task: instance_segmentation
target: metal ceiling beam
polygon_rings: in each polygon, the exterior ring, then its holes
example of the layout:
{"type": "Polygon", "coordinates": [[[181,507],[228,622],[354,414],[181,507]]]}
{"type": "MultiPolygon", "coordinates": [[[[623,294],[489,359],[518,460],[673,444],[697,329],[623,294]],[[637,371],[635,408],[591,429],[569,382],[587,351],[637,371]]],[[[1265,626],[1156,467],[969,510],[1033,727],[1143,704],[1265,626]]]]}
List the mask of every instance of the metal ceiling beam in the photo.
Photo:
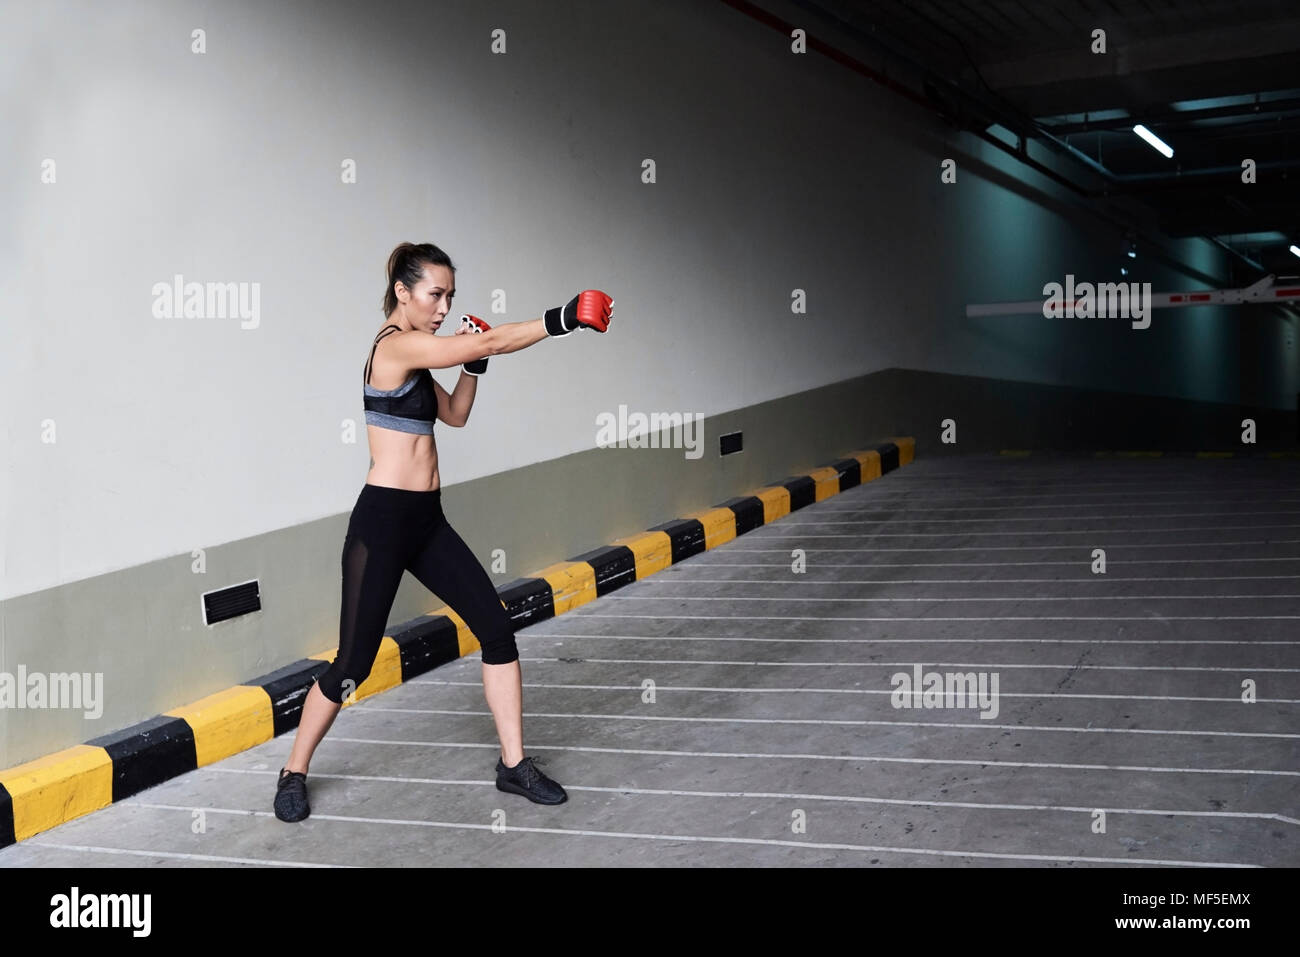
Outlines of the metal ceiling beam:
{"type": "MultiPolygon", "coordinates": [[[[1034,314],[1045,316],[1075,315],[1076,310],[1086,309],[1089,317],[1105,316],[1130,318],[1130,287],[1148,285],[1126,282],[1104,282],[1096,285],[1090,281],[1075,283],[1072,274],[1061,292],[1050,298],[1009,302],[967,304],[965,311],[968,317],[1034,314]],[[1117,312],[1116,307],[1121,300],[1123,308],[1117,312]]],[[[1141,294],[1141,305],[1146,315],[1146,325],[1150,324],[1149,310],[1157,308],[1183,308],[1220,305],[1295,303],[1300,300],[1300,284],[1287,277],[1280,278],[1270,273],[1248,287],[1240,288],[1177,291],[1141,294]]],[[[1147,327],[1136,322],[1134,328],[1147,327]]]]}
{"type": "Polygon", "coordinates": [[[1273,114],[1300,110],[1300,97],[1281,100],[1265,101],[1221,107],[1181,111],[1174,110],[1144,111],[1132,116],[1070,123],[1051,124],[1038,121],[1056,136],[1085,132],[1129,130],[1136,122],[1149,126],[1178,126],[1206,119],[1233,117],[1263,117],[1273,114]]]}
{"type": "MultiPolygon", "coordinates": [[[[1203,189],[1235,187],[1241,185],[1240,178],[1243,168],[1239,165],[1197,168],[1155,173],[1112,174],[1112,184],[1106,189],[1112,193],[1152,192],[1158,190],[1203,189]]],[[[1300,156],[1294,159],[1258,162],[1255,167],[1259,171],[1286,171],[1300,169],[1300,156]]],[[[1292,196],[1296,195],[1295,187],[1290,187],[1289,191],[1292,196]]],[[[1251,189],[1264,184],[1255,184],[1251,189]]]]}

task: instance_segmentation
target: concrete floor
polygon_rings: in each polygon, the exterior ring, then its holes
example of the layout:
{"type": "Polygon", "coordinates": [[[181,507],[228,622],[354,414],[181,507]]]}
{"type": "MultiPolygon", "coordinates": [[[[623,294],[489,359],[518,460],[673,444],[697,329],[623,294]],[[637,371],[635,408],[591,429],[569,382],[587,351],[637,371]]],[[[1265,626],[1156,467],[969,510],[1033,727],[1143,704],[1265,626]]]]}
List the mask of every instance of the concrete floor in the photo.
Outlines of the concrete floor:
{"type": "Polygon", "coordinates": [[[1294,866],[1300,862],[1300,627],[1300,463],[1293,460],[1101,459],[1032,456],[923,459],[521,633],[527,750],[570,792],[568,804],[545,808],[494,790],[495,733],[482,696],[478,656],[467,657],[341,712],[310,767],[312,818],[287,826],[270,812],[275,780],[292,743],[291,733],[0,851],[0,866],[439,865],[1043,866],[1190,865],[1294,866]],[[997,673],[999,714],[987,720],[973,708],[894,708],[891,675],[925,670],[997,673]],[[1091,574],[1092,549],[1106,549],[1107,574],[1091,574]],[[793,549],[806,550],[807,571],[791,572],[793,549]],[[1255,682],[1257,703],[1241,702],[1245,679],[1255,682]]]}

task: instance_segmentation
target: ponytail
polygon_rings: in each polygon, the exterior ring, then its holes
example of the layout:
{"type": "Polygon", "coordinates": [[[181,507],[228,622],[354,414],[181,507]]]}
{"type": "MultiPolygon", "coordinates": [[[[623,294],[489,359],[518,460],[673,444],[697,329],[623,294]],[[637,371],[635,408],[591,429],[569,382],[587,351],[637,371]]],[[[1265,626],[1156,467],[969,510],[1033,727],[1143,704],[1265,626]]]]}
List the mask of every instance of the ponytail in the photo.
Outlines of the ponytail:
{"type": "Polygon", "coordinates": [[[455,268],[447,254],[438,247],[430,243],[418,244],[403,242],[396,247],[390,255],[387,266],[388,281],[383,303],[383,310],[386,318],[391,316],[399,304],[394,286],[399,281],[412,291],[422,278],[425,265],[445,266],[455,273],[455,268]]]}

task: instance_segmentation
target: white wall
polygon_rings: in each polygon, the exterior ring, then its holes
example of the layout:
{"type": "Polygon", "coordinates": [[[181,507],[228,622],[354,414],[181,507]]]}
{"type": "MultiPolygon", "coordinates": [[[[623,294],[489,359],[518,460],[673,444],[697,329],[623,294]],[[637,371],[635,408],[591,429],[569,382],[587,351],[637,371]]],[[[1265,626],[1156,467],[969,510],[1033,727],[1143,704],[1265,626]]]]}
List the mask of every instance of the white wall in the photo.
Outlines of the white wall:
{"type": "MultiPolygon", "coordinates": [[[[491,361],[467,429],[437,428],[444,485],[592,447],[598,410],[721,412],[892,366],[1228,400],[1235,383],[1204,373],[1236,341],[1231,319],[1203,318],[1138,339],[1110,328],[1048,326],[1038,319],[967,321],[965,302],[1037,296],[1042,282],[1113,260],[1073,221],[964,171],[956,187],[939,184],[937,159],[970,142],[822,57],[794,57],[781,36],[718,2],[447,3],[28,2],[0,7],[0,79],[8,146],[0,155],[0,267],[3,599],[349,510],[368,467],[360,392],[363,362],[380,324],[386,255],[403,239],[443,246],[459,267],[457,307],[496,323],[526,320],[592,286],[616,296],[616,322],[607,336],[583,333],[491,361]],[[155,319],[152,288],[179,273],[193,281],[260,283],[260,325],[246,330],[234,318],[155,319]],[[808,290],[810,316],[790,315],[790,289],[808,290]],[[506,290],[507,314],[488,313],[491,290],[506,290]],[[490,53],[492,29],[507,30],[507,54],[490,53]],[[658,183],[640,183],[643,158],[657,160],[658,183]],[[1176,355],[1194,328],[1202,357],[1176,355]],[[358,183],[340,183],[343,160],[356,160],[358,183]],[[207,53],[190,52],[193,29],[206,30],[207,53]],[[45,159],[57,163],[57,184],[40,182],[45,159]],[[341,439],[350,420],[358,441],[341,439]]],[[[1015,164],[982,145],[974,152],[1009,170],[1015,164]]],[[[434,372],[449,390],[459,371],[434,372]]]]}

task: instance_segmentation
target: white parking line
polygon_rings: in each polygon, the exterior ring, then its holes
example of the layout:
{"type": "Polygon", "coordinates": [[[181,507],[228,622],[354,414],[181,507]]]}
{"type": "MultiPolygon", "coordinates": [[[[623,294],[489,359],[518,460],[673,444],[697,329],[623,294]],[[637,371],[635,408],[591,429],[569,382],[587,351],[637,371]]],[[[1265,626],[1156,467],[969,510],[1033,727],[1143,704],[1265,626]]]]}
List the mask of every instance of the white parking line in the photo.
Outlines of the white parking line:
{"type": "MultiPolygon", "coordinates": [[[[1078,621],[1089,622],[1112,621],[1137,621],[1150,624],[1161,624],[1171,621],[1251,621],[1296,620],[1300,615],[1161,615],[1157,618],[1142,615],[1128,616],[1069,616],[1047,615],[1011,616],[938,616],[934,615],[912,616],[797,616],[691,615],[675,613],[671,617],[675,620],[741,621],[807,621],[830,622],[891,622],[913,621],[928,622],[951,621],[969,622],[1012,621],[1043,622],[1048,621],[1078,621]]],[[[579,607],[564,613],[575,618],[590,619],[603,618],[664,620],[665,615],[597,613],[579,607]]],[[[601,598],[609,598],[614,596],[606,595],[601,598]]]]}
{"type": "Polygon", "coordinates": [[[811,534],[801,531],[792,531],[792,527],[801,523],[792,523],[788,527],[781,519],[772,524],[760,526],[749,533],[765,531],[772,535],[786,531],[808,538],[858,538],[870,535],[886,537],[953,537],[961,535],[1000,536],[1022,536],[1045,535],[1057,536],[1074,534],[1087,535],[1116,534],[1162,534],[1198,531],[1224,531],[1229,530],[1299,528],[1300,524],[1290,523],[1227,524],[1215,526],[1186,526],[1175,528],[1147,529],[1137,529],[1126,527],[1110,529],[994,531],[982,531],[977,533],[947,532],[924,533],[920,532],[891,533],[876,531],[860,533],[845,533],[811,534]]]}
{"type": "Polygon", "coordinates": [[[1300,640],[1202,639],[1119,639],[1091,638],[1081,639],[1040,637],[1036,638],[1008,638],[1004,637],[880,638],[855,637],[843,638],[804,637],[785,638],[769,637],[690,635],[638,636],[545,631],[540,626],[556,619],[549,619],[528,628],[538,628],[537,636],[547,638],[601,639],[639,641],[720,641],[778,643],[921,644],[966,643],[1030,643],[1149,645],[1172,645],[1197,644],[1220,645],[1300,645],[1300,640]]]}
{"type": "MultiPolygon", "coordinates": [[[[818,568],[904,568],[949,567],[965,568],[1061,565],[1076,567],[1086,563],[1082,560],[1038,561],[1015,562],[942,562],[920,563],[915,562],[865,563],[840,562],[823,564],[818,568]]],[[[1300,556],[1287,557],[1204,558],[1174,559],[1108,559],[1108,565],[1147,565],[1270,562],[1288,561],[1300,563],[1300,556]]],[[[690,557],[689,561],[694,566],[752,568],[780,568],[789,570],[791,562],[722,562],[703,560],[717,556],[717,552],[713,551],[690,557]]],[[[729,545],[726,551],[739,551],[788,554],[789,549],[732,549],[729,545]]],[[[862,549],[808,549],[809,552],[858,552],[862,549]]],[[[940,549],[918,549],[926,552],[940,549]]],[[[886,549],[883,551],[896,551],[900,549],[886,549]]],[[[1126,577],[1124,580],[1141,580],[1126,577]]]]}
{"type": "MultiPolygon", "coordinates": [[[[1164,515],[1154,515],[1148,512],[1132,514],[1109,514],[1091,517],[1069,516],[1054,517],[1048,516],[1015,517],[1005,516],[986,518],[942,519],[938,520],[905,518],[896,510],[883,508],[875,510],[890,512],[890,520],[897,520],[909,524],[969,524],[984,523],[1068,521],[1072,522],[1129,519],[1201,518],[1215,516],[1274,515],[1300,515],[1300,510],[1262,510],[1256,511],[1175,513],[1164,515]]],[[[879,525],[881,520],[847,520],[841,519],[821,520],[792,520],[794,516],[790,515],[779,519],[780,526],[784,528],[817,525],[842,525],[846,526],[879,525]]],[[[923,510],[927,513],[944,509],[927,504],[923,510]]],[[[1166,531],[1163,529],[1128,529],[1132,531],[1166,531]]],[[[801,510],[798,515],[804,514],[801,510]]]]}
{"type": "MultiPolygon", "coordinates": [[[[227,864],[246,864],[262,866],[305,867],[311,868],[348,867],[353,865],[338,865],[256,858],[247,858],[165,851],[106,847],[92,845],[70,844],[47,840],[38,836],[23,841],[21,846],[48,848],[93,853],[204,861],[227,864]]],[[[263,812],[238,811],[233,809],[228,813],[251,814],[259,815],[263,812]]],[[[220,813],[226,812],[226,809],[205,809],[220,813]]],[[[274,816],[269,812],[264,812],[269,816],[274,816]]],[[[141,805],[149,808],[153,805],[141,805]]]]}
{"type": "MultiPolygon", "coordinates": [[[[1155,472],[1127,481],[1103,481],[1059,482],[1051,473],[1039,473],[1021,478],[994,476],[986,482],[970,481],[971,475],[965,471],[919,473],[909,471],[887,491],[892,494],[912,494],[918,497],[927,496],[934,492],[957,492],[977,498],[980,491],[1006,492],[1017,489],[1040,489],[1049,481],[1051,489],[1135,489],[1134,494],[1178,494],[1198,490],[1245,491],[1251,493],[1262,491],[1300,492],[1292,485],[1260,485],[1249,477],[1233,476],[1230,482],[1191,482],[1174,485],[1167,482],[1155,472]],[[924,480],[946,483],[944,487],[935,489],[912,484],[924,480]],[[1162,492],[1153,491],[1150,486],[1157,481],[1165,487],[1162,492]],[[956,491],[948,486],[955,480],[962,483],[956,491]]],[[[874,479],[838,494],[850,494],[856,489],[884,494],[886,488],[873,486],[874,479]]],[[[1073,474],[1068,471],[1061,471],[1058,475],[1073,474]]],[[[1095,494],[1113,494],[1109,491],[1095,494]]]]}
{"type": "MultiPolygon", "coordinates": [[[[906,513],[909,509],[896,507],[913,505],[924,511],[983,511],[1024,510],[1057,508],[1078,509],[1093,509],[1149,505],[1159,507],[1194,505],[1233,505],[1240,493],[1236,493],[1219,501],[1209,498],[1192,498],[1175,501],[1161,501],[1153,499],[1133,501],[1117,501],[1115,496],[1098,493],[1107,499],[1101,502],[1055,503],[1031,505],[1019,504],[997,505],[949,505],[945,500],[927,497],[922,500],[915,497],[880,498],[872,497],[856,503],[839,505],[835,499],[815,503],[817,513],[828,512],[847,514],[885,509],[906,513]]],[[[967,497],[954,499],[949,501],[1005,501],[1009,499],[1042,499],[1058,497],[1050,494],[1040,495],[967,497]]],[[[1272,503],[1300,503],[1300,499],[1272,498],[1272,503]]]]}
{"type": "MultiPolygon", "coordinates": [[[[805,548],[808,553],[837,552],[851,553],[912,552],[1014,551],[1057,550],[1063,549],[1082,550],[1087,546],[1077,544],[1064,545],[950,546],[920,547],[877,547],[873,545],[854,548],[831,548],[827,547],[805,548]]],[[[1284,540],[1230,540],[1184,543],[1137,543],[1127,542],[1109,546],[1114,550],[1128,552],[1142,549],[1207,547],[1220,548],[1233,546],[1268,547],[1286,544],[1300,544],[1300,540],[1284,540]]],[[[789,554],[790,548],[743,548],[733,542],[727,542],[724,554],[741,552],[789,554]]],[[[1294,557],[1289,556],[1275,559],[1259,558],[1239,559],[1244,560],[1298,560],[1294,557]]],[[[691,561],[702,555],[717,554],[716,550],[710,550],[691,557],[691,561]]],[[[1149,562],[1172,562],[1177,560],[1148,559],[1149,562]]],[[[749,532],[743,542],[756,541],[749,532]]],[[[859,536],[808,536],[813,537],[863,537],[859,536]]],[[[1206,560],[1221,561],[1233,560],[1215,558],[1206,560]]],[[[951,533],[932,533],[940,536],[951,533]]]]}
{"type": "MultiPolygon", "coordinates": [[[[849,602],[975,602],[1098,601],[1193,600],[1213,600],[1300,599],[1300,593],[1238,594],[1220,595],[1118,595],[1048,596],[903,596],[833,597],[796,595],[786,596],[760,596],[747,594],[727,596],[659,595],[649,596],[614,593],[601,596],[603,600],[652,601],[744,601],[849,602]]],[[[688,578],[674,582],[674,584],[691,584],[688,578]]]]}
{"type": "MultiPolygon", "coordinates": [[[[566,784],[566,791],[682,797],[799,800],[919,807],[934,807],[985,810],[1041,811],[1091,814],[1100,808],[1108,814],[1229,818],[1264,820],[1300,825],[1300,820],[1269,812],[1222,811],[1116,808],[1105,805],[1073,806],[895,799],[851,795],[831,795],[796,792],[726,791],[644,788],[622,785],[611,787],[566,784]]],[[[312,777],[352,781],[376,781],[390,783],[457,785],[488,788],[495,786],[495,780],[447,779],[383,775],[313,773],[312,777]]],[[[224,773],[268,776],[278,772],[210,765],[202,769],[224,773]]]]}
{"type": "MultiPolygon", "coordinates": [[[[917,580],[877,579],[809,579],[802,573],[791,579],[789,563],[763,565],[753,564],[739,564],[731,567],[768,567],[784,569],[787,577],[755,580],[747,579],[703,579],[692,577],[670,577],[653,576],[637,580],[652,584],[693,584],[829,585],[889,584],[894,585],[945,584],[980,585],[996,583],[1056,584],[1061,583],[1088,583],[1103,584],[1145,581],[1184,582],[1199,581],[1286,580],[1300,579],[1300,575],[1186,576],[1123,576],[1101,575],[1077,578],[989,579],[921,579],[917,580]]],[[[819,570],[825,570],[828,566],[822,565],[819,570]]],[[[1077,566],[1078,562],[1065,563],[1077,566]]]]}
{"type": "MultiPolygon", "coordinates": [[[[584,829],[507,825],[502,832],[494,834],[497,839],[508,833],[550,834],[562,836],[595,837],[623,840],[642,840],[772,846],[828,850],[1010,860],[1119,864],[1142,864],[1172,866],[1249,868],[1261,866],[1247,863],[1152,859],[1002,853],[982,851],[964,851],[754,838],[591,830],[584,829]]],[[[312,821],[427,827],[462,830],[493,831],[496,825],[407,819],[333,815],[313,812],[312,821]]],[[[180,805],[150,804],[141,806],[160,810],[193,811],[190,807],[180,805]]],[[[209,813],[247,814],[245,810],[209,807],[204,810],[209,813]]],[[[271,812],[253,812],[261,816],[272,816],[271,812]]]]}
{"type": "MultiPolygon", "coordinates": [[[[1076,671],[1094,670],[1141,671],[1201,671],[1238,673],[1248,671],[1254,673],[1300,673],[1300,668],[1282,668],[1183,666],[1154,665],[1150,666],[1023,663],[990,663],[932,662],[927,659],[926,667],[946,667],[976,669],[1052,669],[1076,671]]],[[[577,663],[656,664],[675,665],[720,665],[772,667],[913,667],[917,661],[899,662],[809,661],[790,662],[745,660],[673,659],[650,658],[614,659],[583,656],[577,663]]],[[[526,662],[575,663],[573,657],[545,656],[530,656],[519,659],[526,662]]]]}
{"type": "MultiPolygon", "coordinates": [[[[1239,696],[1219,697],[1092,694],[1052,692],[1037,693],[999,691],[999,698],[1134,700],[1167,701],[1191,701],[1229,703],[1240,706],[1242,702],[1239,696]]],[[[878,695],[893,695],[890,689],[802,688],[708,687],[665,685],[657,682],[656,691],[693,691],[737,693],[743,694],[808,693],[878,695]]],[[[614,685],[524,682],[523,688],[543,688],[633,691],[639,693],[643,690],[640,684],[614,685]]],[[[470,681],[457,681],[416,678],[402,683],[405,685],[440,684],[480,687],[482,682],[470,681]]],[[[1300,704],[1300,699],[1256,698],[1257,703],[1300,704]]]]}
{"type": "MultiPolygon", "coordinates": [[[[1127,771],[1147,773],[1217,774],[1244,774],[1270,776],[1300,776],[1300,771],[1265,769],[1227,769],[1034,762],[1015,762],[998,760],[891,757],[868,755],[828,755],[807,753],[728,752],[619,748],[559,745],[532,745],[532,751],[558,751],[740,759],[853,761],[886,763],[964,765],[1069,770],[1127,771]]],[[[458,742],[441,742],[354,738],[342,736],[331,736],[330,740],[352,743],[411,747],[489,749],[500,752],[500,745],[458,742]]]]}
{"type": "MultiPolygon", "coordinates": [[[[775,724],[936,728],[968,730],[993,730],[1059,732],[1202,736],[1255,737],[1293,739],[1300,738],[1300,733],[1118,728],[1101,727],[1013,725],[986,723],[979,719],[970,722],[906,721],[893,721],[862,719],[818,719],[643,715],[581,712],[551,712],[528,710],[529,719],[547,717],[612,720],[703,723],[775,724]]],[[[367,699],[358,705],[362,713],[371,711],[458,716],[490,716],[492,712],[460,709],[437,709],[386,707],[373,704],[367,699]]]]}

